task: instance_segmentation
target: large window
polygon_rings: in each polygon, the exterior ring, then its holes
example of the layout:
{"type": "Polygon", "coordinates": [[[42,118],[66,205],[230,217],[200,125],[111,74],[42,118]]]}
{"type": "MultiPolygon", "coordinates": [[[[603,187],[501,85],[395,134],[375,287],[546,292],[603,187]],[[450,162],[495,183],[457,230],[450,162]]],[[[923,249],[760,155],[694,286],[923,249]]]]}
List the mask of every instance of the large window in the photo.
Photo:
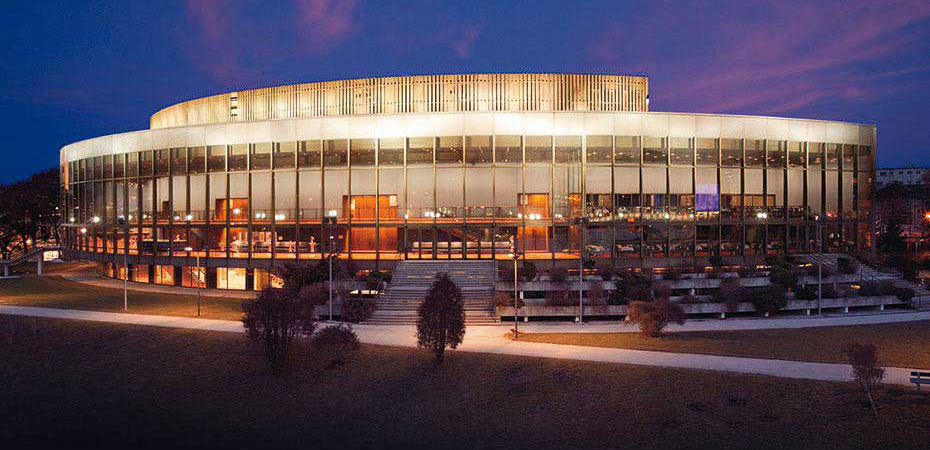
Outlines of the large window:
{"type": "Polygon", "coordinates": [[[408,140],[407,161],[408,165],[433,165],[434,138],[430,137],[419,137],[417,138],[411,138],[408,140]]]}
{"type": "Polygon", "coordinates": [[[320,167],[321,159],[321,142],[316,140],[310,141],[302,141],[298,143],[298,168],[316,168],[320,167]]]}
{"type": "Polygon", "coordinates": [[[348,160],[348,154],[347,141],[343,139],[339,139],[335,140],[327,140],[323,141],[323,158],[325,167],[346,167],[348,160]]]}
{"type": "Polygon", "coordinates": [[[402,166],[404,163],[404,138],[390,138],[388,139],[381,139],[379,143],[379,158],[378,163],[382,166],[402,166]]]}
{"type": "Polygon", "coordinates": [[[495,136],[495,161],[499,164],[522,164],[523,160],[523,153],[520,136],[495,136]]]}
{"type": "Polygon", "coordinates": [[[375,165],[375,141],[372,139],[352,139],[350,143],[350,162],[353,167],[358,166],[371,166],[375,165]]]}
{"type": "Polygon", "coordinates": [[[267,142],[263,143],[252,144],[251,149],[251,155],[250,162],[252,170],[265,170],[271,168],[271,143],[267,142]]]}
{"type": "Polygon", "coordinates": [[[274,169],[290,169],[295,167],[296,142],[292,141],[283,142],[275,143],[273,157],[274,169]]]}
{"type": "Polygon", "coordinates": [[[458,135],[453,137],[441,137],[438,139],[439,143],[436,154],[436,160],[437,164],[453,164],[458,165],[462,164],[463,158],[463,151],[462,138],[458,135]]]}
{"type": "Polygon", "coordinates": [[[581,153],[582,141],[581,136],[556,136],[554,139],[555,153],[555,163],[574,164],[581,164],[581,153]]]}
{"type": "Polygon", "coordinates": [[[691,147],[691,138],[678,138],[674,137],[669,140],[670,163],[673,165],[689,165],[693,164],[693,151],[691,147]]]}
{"type": "Polygon", "coordinates": [[[527,136],[525,141],[526,151],[526,163],[552,163],[552,138],[549,136],[527,136]]]}
{"type": "Polygon", "coordinates": [[[717,165],[719,158],[716,139],[710,138],[696,138],[696,149],[697,153],[696,158],[697,165],[717,165]]]}
{"type": "Polygon", "coordinates": [[[611,163],[612,157],[612,136],[605,136],[593,135],[586,138],[586,164],[607,164],[611,163]]]}
{"type": "Polygon", "coordinates": [[[641,156],[640,139],[638,136],[616,136],[616,143],[615,164],[635,165],[639,165],[641,156]]]}
{"type": "Polygon", "coordinates": [[[643,164],[666,164],[668,159],[667,157],[666,138],[662,137],[643,137],[643,164]]]}
{"type": "Polygon", "coordinates": [[[465,160],[467,164],[490,164],[493,160],[493,149],[491,143],[492,141],[491,136],[469,136],[465,138],[466,145],[465,154],[465,160]]]}

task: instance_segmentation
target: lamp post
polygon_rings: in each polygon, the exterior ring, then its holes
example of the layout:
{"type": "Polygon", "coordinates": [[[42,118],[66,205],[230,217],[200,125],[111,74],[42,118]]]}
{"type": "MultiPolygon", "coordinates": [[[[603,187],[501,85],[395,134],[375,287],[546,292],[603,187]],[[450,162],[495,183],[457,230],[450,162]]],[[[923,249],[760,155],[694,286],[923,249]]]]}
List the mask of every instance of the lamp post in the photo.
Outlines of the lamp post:
{"type": "Polygon", "coordinates": [[[520,255],[518,241],[515,239],[512,247],[510,256],[513,260],[514,264],[514,327],[514,340],[519,339],[518,322],[519,302],[518,279],[518,262],[520,255]]]}
{"type": "Polygon", "coordinates": [[[332,322],[334,314],[333,311],[333,260],[334,240],[333,229],[337,223],[336,212],[335,210],[330,210],[325,218],[323,218],[323,223],[329,226],[329,251],[328,255],[329,273],[329,281],[328,285],[329,291],[329,321],[332,322]]]}
{"type": "Polygon", "coordinates": [[[818,299],[817,303],[818,311],[818,316],[822,316],[822,278],[823,256],[822,226],[819,214],[814,217],[816,225],[816,230],[818,237],[818,299]]]}
{"type": "Polygon", "coordinates": [[[127,230],[125,226],[125,221],[121,215],[117,222],[123,229],[124,250],[123,254],[124,258],[123,258],[125,274],[123,276],[123,290],[124,310],[128,310],[128,279],[129,275],[128,260],[128,247],[127,230]]]}
{"type": "Polygon", "coordinates": [[[585,237],[585,231],[590,219],[587,215],[583,215],[574,219],[575,225],[579,226],[579,240],[580,244],[579,251],[579,290],[579,307],[578,324],[583,323],[583,283],[584,257],[586,248],[585,237]]]}
{"type": "MultiPolygon", "coordinates": [[[[201,273],[199,259],[199,253],[195,255],[196,261],[196,270],[197,268],[196,277],[197,306],[197,317],[201,317],[201,278],[200,280],[201,273]]],[[[189,254],[194,250],[189,246],[184,248],[188,255],[189,259],[189,254]]]]}

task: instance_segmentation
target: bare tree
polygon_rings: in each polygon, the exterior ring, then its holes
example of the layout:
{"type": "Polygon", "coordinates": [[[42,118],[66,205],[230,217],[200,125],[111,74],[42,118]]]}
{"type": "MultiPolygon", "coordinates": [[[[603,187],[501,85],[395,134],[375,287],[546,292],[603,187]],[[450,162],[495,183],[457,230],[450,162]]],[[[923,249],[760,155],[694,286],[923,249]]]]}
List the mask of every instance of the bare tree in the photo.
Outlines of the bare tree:
{"type": "Polygon", "coordinates": [[[280,372],[286,365],[291,345],[296,337],[312,335],[316,325],[315,314],[316,301],[301,294],[301,289],[289,288],[286,284],[284,289],[270,289],[262,291],[257,298],[242,303],[244,314],[242,321],[249,338],[254,340],[261,339],[264,346],[266,365],[273,372],[280,372]]]}
{"type": "Polygon", "coordinates": [[[434,351],[437,364],[443,362],[445,347],[454,349],[462,343],[465,333],[465,315],[461,292],[452,279],[446,273],[439,273],[436,277],[423,302],[418,309],[417,332],[417,343],[420,348],[427,348],[434,351]]]}
{"type": "Polygon", "coordinates": [[[872,394],[872,390],[884,379],[885,369],[878,365],[876,346],[869,344],[862,344],[853,342],[847,345],[845,351],[849,362],[852,367],[853,378],[861,385],[865,392],[872,410],[875,415],[879,415],[872,394]]]}

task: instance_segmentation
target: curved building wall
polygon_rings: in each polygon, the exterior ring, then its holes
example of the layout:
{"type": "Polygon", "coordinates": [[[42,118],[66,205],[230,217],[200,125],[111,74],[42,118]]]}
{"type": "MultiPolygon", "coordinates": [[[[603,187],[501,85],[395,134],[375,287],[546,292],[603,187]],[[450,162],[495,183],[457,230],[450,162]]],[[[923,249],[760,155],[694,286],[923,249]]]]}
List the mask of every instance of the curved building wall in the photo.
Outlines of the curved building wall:
{"type": "Polygon", "coordinates": [[[71,144],[62,149],[65,190],[64,206],[68,212],[67,245],[84,256],[121,264],[122,259],[144,268],[145,281],[187,284],[194,255],[210,268],[209,285],[239,289],[240,270],[258,288],[261,270],[281,260],[324,259],[332,235],[332,250],[365,265],[386,266],[399,259],[506,258],[516,242],[527,258],[553,262],[576,259],[582,246],[590,257],[619,265],[666,265],[675,260],[705,261],[713,253],[731,259],[816,249],[816,224],[824,224],[824,251],[847,251],[870,246],[869,217],[874,161],[875,127],[827,121],[741,116],[667,113],[539,112],[506,113],[470,112],[312,118],[189,126],[112,135],[71,144]],[[589,217],[588,226],[577,225],[575,218],[589,217]],[[326,216],[336,217],[335,226],[323,223],[326,216]]]}
{"type": "Polygon", "coordinates": [[[151,129],[181,126],[233,122],[249,122],[278,119],[333,116],[476,111],[648,111],[648,78],[639,76],[578,74],[465,74],[382,77],[306,83],[245,90],[195,99],[167,107],[152,115],[151,129]]]}

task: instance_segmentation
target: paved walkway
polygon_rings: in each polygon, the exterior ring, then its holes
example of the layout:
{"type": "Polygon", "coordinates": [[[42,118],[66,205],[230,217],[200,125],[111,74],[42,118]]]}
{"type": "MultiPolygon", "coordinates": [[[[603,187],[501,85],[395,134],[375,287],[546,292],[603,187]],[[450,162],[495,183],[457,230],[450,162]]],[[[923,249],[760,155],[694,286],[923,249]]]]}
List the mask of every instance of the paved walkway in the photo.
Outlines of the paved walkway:
{"type": "MultiPolygon", "coordinates": [[[[840,313],[821,316],[789,316],[764,318],[760,317],[719,319],[690,319],[683,325],[669,324],[663,332],[719,331],[778,329],[791,329],[817,327],[860,325],[919,321],[930,321],[930,311],[899,310],[882,312],[840,313]]],[[[533,333],[634,333],[639,332],[638,327],[622,321],[598,321],[581,324],[566,322],[521,322],[519,326],[521,331],[533,333]]],[[[503,323],[512,329],[512,321],[503,323]]]]}
{"type": "MultiPolygon", "coordinates": [[[[527,356],[679,368],[717,371],[774,376],[778,377],[832,381],[850,381],[850,366],[842,364],[835,364],[674,353],[520,342],[507,339],[502,335],[509,327],[470,327],[467,331],[465,341],[458,351],[527,356]]],[[[240,333],[244,331],[240,322],[232,321],[71,310],[30,307],[0,306],[0,314],[55,318],[176,328],[240,333]]],[[[363,343],[410,347],[416,346],[413,326],[379,325],[368,325],[360,324],[353,327],[363,343]]],[[[909,371],[913,369],[887,367],[885,381],[890,384],[909,385],[909,371]]]]}

